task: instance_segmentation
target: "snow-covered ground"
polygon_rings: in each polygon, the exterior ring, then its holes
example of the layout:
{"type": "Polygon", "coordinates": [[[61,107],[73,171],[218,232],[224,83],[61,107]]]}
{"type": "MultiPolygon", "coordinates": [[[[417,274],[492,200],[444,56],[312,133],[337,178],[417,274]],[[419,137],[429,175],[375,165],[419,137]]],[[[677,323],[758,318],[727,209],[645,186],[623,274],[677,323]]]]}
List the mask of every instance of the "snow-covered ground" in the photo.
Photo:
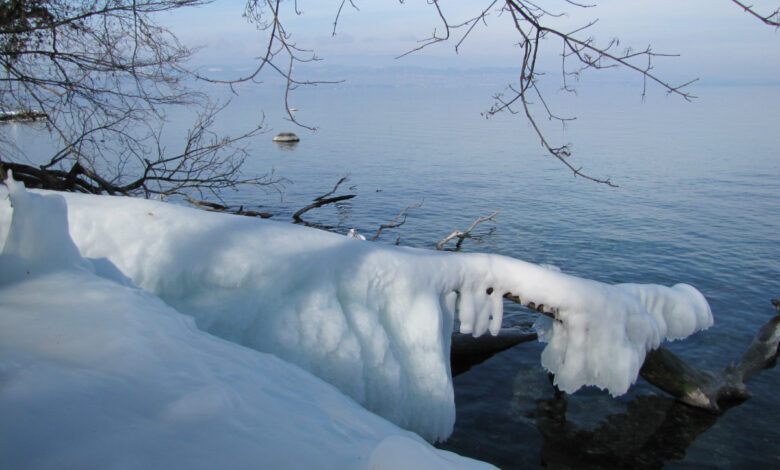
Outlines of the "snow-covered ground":
{"type": "MultiPolygon", "coordinates": [[[[665,339],[682,338],[713,323],[705,298],[691,286],[611,285],[573,277],[548,268],[497,255],[444,253],[385,246],[290,224],[201,211],[149,200],[70,194],[40,196],[17,187],[13,210],[5,201],[0,206],[0,245],[13,217],[0,268],[0,374],[9,378],[0,389],[1,433],[22,437],[15,427],[32,434],[21,442],[46,442],[49,451],[72,456],[76,465],[93,452],[103,458],[133,459],[140,448],[152,461],[191,451],[192,463],[208,462],[204,443],[222,447],[238,464],[253,455],[299,467],[326,459],[336,467],[366,467],[369,458],[409,457],[413,461],[453,459],[358,407],[354,402],[278,357],[312,372],[375,413],[432,441],[447,438],[456,419],[449,362],[450,335],[457,315],[462,333],[496,333],[501,326],[503,294],[509,292],[556,315],[540,322],[541,336],[548,342],[541,363],[556,374],[557,385],[570,393],[585,385],[595,385],[620,395],[634,382],[646,352],[665,339]],[[160,442],[169,440],[185,448],[167,453],[160,442]],[[193,317],[197,328],[175,310],[193,317]],[[109,442],[114,453],[98,451],[109,442]],[[275,355],[259,354],[242,346],[275,355]]],[[[22,444],[6,447],[20,457],[27,455],[22,444]]]]}

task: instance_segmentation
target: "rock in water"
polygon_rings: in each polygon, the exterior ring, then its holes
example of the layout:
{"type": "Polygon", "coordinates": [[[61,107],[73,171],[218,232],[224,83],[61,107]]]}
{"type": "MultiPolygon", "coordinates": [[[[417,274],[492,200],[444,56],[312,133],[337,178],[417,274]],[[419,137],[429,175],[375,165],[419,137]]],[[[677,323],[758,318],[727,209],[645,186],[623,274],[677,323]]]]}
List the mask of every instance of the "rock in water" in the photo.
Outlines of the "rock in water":
{"type": "Polygon", "coordinates": [[[292,133],[281,133],[277,135],[273,138],[274,143],[275,142],[297,142],[300,140],[298,136],[296,134],[292,133]]]}

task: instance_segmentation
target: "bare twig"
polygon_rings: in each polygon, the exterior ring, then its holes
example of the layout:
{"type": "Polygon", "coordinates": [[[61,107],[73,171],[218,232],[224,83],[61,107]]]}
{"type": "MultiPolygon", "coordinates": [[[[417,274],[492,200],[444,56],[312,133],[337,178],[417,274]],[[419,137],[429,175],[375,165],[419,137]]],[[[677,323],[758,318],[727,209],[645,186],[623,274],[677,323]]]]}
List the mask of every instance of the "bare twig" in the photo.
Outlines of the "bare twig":
{"type": "Polygon", "coordinates": [[[761,14],[756,12],[753,5],[746,5],[743,1],[733,0],[731,1],[740,7],[744,10],[744,11],[758,19],[767,25],[776,27],[780,27],[780,8],[776,9],[772,12],[768,14],[761,14]]]}
{"type": "Polygon", "coordinates": [[[495,222],[495,218],[501,210],[497,208],[490,216],[477,218],[466,231],[455,230],[436,245],[437,250],[442,250],[445,244],[449,241],[457,237],[458,239],[455,250],[457,251],[460,247],[464,239],[468,238],[472,238],[470,234],[479,224],[488,221],[495,222]]]}
{"type": "Polygon", "coordinates": [[[419,202],[421,203],[411,206],[409,206],[402,210],[390,223],[381,225],[374,236],[371,238],[371,242],[377,240],[381,233],[385,229],[396,228],[402,226],[405,222],[407,218],[407,211],[419,208],[423,205],[423,201],[419,202]]]}
{"type": "Polygon", "coordinates": [[[322,195],[315,198],[314,197],[314,201],[320,201],[335,193],[338,189],[339,186],[343,183],[348,180],[349,176],[345,175],[341,177],[340,178],[334,186],[332,190],[322,195]]]}
{"type": "Polygon", "coordinates": [[[420,45],[396,57],[397,60],[405,56],[428,47],[439,42],[446,41],[450,38],[450,32],[453,27],[449,25],[447,19],[441,9],[438,0],[430,0],[428,4],[432,4],[437,11],[439,18],[443,24],[444,32],[444,36],[439,36],[435,28],[431,36],[431,37],[418,41],[420,45]]]}
{"type": "Polygon", "coordinates": [[[335,37],[336,35],[336,31],[340,16],[344,6],[348,1],[351,7],[358,11],[360,10],[356,5],[353,0],[342,0],[339,6],[333,25],[332,36],[335,37]]]}

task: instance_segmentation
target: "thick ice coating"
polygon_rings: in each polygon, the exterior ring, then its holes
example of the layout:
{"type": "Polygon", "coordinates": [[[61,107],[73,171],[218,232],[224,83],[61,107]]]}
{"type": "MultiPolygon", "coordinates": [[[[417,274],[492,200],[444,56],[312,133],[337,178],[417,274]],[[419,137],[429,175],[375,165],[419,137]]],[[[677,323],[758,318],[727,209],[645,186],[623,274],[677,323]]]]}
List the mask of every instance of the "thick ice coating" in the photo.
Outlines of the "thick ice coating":
{"type": "Polygon", "coordinates": [[[508,292],[556,317],[542,331],[547,343],[541,362],[556,375],[557,385],[570,392],[586,384],[606,388],[616,394],[624,393],[636,377],[647,350],[658,346],[663,339],[681,338],[712,324],[711,312],[702,295],[690,286],[610,285],[567,275],[552,269],[497,255],[447,253],[385,246],[290,224],[207,212],[147,200],[67,194],[71,235],[84,256],[110,259],[123,273],[182,312],[193,316],[199,327],[224,338],[275,355],[299,365],[331,383],[374,412],[433,441],[450,435],[455,415],[449,356],[450,337],[457,311],[463,331],[478,335],[499,332],[502,316],[502,296],[508,292]]]}
{"type": "Polygon", "coordinates": [[[109,279],[93,274],[90,260],[82,259],[68,236],[63,197],[35,195],[12,183],[13,223],[8,226],[9,207],[0,208],[3,238],[10,229],[0,260],[0,444],[2,468],[69,469],[85,468],[290,469],[308,468],[339,469],[400,468],[398,462],[411,463],[413,468],[440,469],[487,469],[493,466],[433,448],[418,436],[372,414],[328,384],[296,366],[269,355],[228,342],[198,330],[192,321],[149,293],[113,279],[114,273],[105,267],[94,271],[109,273],[109,279]]]}

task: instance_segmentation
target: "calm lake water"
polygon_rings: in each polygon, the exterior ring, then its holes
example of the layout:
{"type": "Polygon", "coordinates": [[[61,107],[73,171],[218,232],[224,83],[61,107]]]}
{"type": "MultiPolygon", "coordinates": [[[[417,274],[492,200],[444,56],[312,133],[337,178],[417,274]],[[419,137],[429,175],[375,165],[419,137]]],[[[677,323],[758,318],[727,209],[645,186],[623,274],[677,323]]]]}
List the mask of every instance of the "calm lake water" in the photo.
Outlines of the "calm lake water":
{"type": "MultiPolygon", "coordinates": [[[[369,236],[406,207],[424,201],[401,228],[382,232],[381,242],[431,248],[454,229],[466,229],[476,218],[501,208],[497,225],[484,224],[483,234],[496,227],[481,243],[466,242],[463,250],[492,252],[558,266],[565,272],[609,282],[691,283],[704,293],[714,310],[715,327],[669,347],[695,366],[717,371],[740,356],[760,327],[774,314],[770,299],[780,296],[780,199],[776,191],[780,172],[777,126],[780,121],[780,88],[697,88],[694,104],[662,95],[641,101],[638,88],[599,90],[565,103],[567,111],[579,118],[565,130],[553,125],[549,135],[574,144],[575,160],[595,176],[608,176],[621,187],[611,188],[577,179],[545,154],[521,117],[505,115],[486,120],[479,114],[489,107],[494,89],[330,87],[298,93],[292,102],[301,121],[320,127],[314,134],[280,121],[271,123],[272,133],[293,130],[303,139],[296,147],[281,148],[268,139],[258,145],[251,167],[290,178],[281,201],[272,193],[264,198],[266,209],[285,217],[331,189],[341,175],[351,175],[338,194],[357,193],[348,205],[309,214],[310,219],[329,224],[348,214],[342,225],[369,236]]],[[[596,389],[557,399],[539,362],[540,343],[522,344],[455,378],[457,421],[454,435],[442,447],[508,468],[590,466],[601,467],[735,468],[780,466],[780,430],[779,369],[762,372],[748,383],[755,397],[719,418],[681,406],[640,379],[628,395],[615,399],[596,389]]],[[[505,323],[526,325],[533,317],[515,309],[505,323]]]]}
{"type": "MultiPolygon", "coordinates": [[[[467,87],[414,85],[409,87],[325,86],[296,92],[291,101],[301,121],[319,127],[314,134],[272,116],[281,104],[279,94],[242,94],[221,126],[228,130],[245,126],[265,111],[271,130],[254,144],[246,173],[275,172],[286,179],[282,193],[251,190],[226,195],[227,201],[271,212],[281,221],[333,187],[340,176],[350,175],[337,194],[358,194],[345,204],[309,212],[308,219],[354,229],[369,237],[406,207],[423,202],[422,207],[409,212],[405,226],[382,232],[379,242],[430,248],[455,229],[465,229],[477,218],[500,208],[498,223],[479,226],[483,241],[466,241],[462,250],[498,253],[560,267],[564,272],[608,282],[690,283],[703,292],[712,306],[716,324],[711,329],[667,346],[695,366],[715,371],[738,359],[757,331],[775,312],[769,299],[780,296],[780,221],[778,127],[780,115],[780,87],[697,87],[693,104],[660,94],[641,102],[639,88],[588,89],[570,102],[552,91],[550,102],[562,104],[561,112],[579,117],[565,129],[551,124],[549,135],[562,143],[573,142],[575,163],[594,176],[609,177],[621,187],[613,189],[577,178],[545,154],[527,124],[518,116],[481,117],[496,86],[467,87]],[[289,148],[270,141],[275,132],[296,131],[302,142],[289,148]]],[[[538,360],[543,345],[528,342],[505,352],[455,378],[457,421],[454,435],[440,447],[509,468],[589,466],[597,468],[780,468],[780,369],[761,372],[747,384],[755,397],[718,417],[679,405],[640,379],[628,394],[617,399],[592,388],[557,398],[538,360]]],[[[505,324],[527,326],[534,315],[510,308],[505,324]]]]}

